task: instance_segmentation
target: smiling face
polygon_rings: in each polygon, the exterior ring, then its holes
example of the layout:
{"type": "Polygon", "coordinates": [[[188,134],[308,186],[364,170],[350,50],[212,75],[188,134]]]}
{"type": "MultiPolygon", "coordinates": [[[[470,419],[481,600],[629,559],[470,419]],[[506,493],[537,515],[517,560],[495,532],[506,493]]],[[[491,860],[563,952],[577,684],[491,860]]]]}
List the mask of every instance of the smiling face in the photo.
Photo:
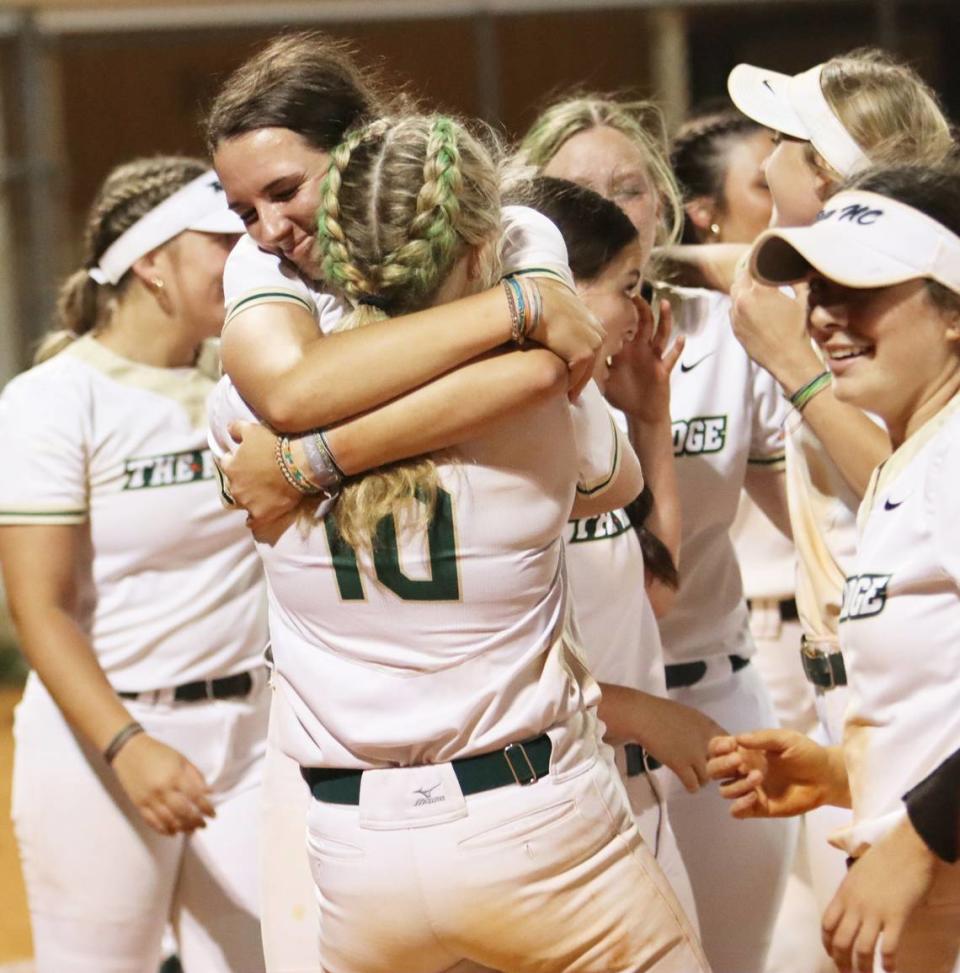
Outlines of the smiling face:
{"type": "Polygon", "coordinates": [[[936,306],[930,299],[925,282],[919,279],[876,289],[852,289],[814,273],[809,280],[808,326],[812,336],[823,351],[832,376],[835,397],[881,416],[896,443],[933,414],[940,395],[960,376],[957,316],[936,306]]]}
{"type": "Polygon", "coordinates": [[[587,187],[617,204],[631,220],[640,235],[642,268],[646,267],[656,236],[661,211],[658,196],[648,170],[644,153],[632,140],[618,130],[603,125],[582,131],[568,139],[542,169],[543,175],[564,179],[587,187]]]}
{"type": "Polygon", "coordinates": [[[286,128],[264,128],[245,133],[223,141],[218,146],[214,155],[214,164],[231,208],[241,217],[248,233],[261,248],[289,260],[307,277],[318,280],[320,273],[313,254],[322,183],[328,167],[328,153],[313,147],[301,136],[286,128]]]}
{"type": "Polygon", "coordinates": [[[631,340],[636,334],[639,322],[638,302],[642,300],[639,294],[644,256],[643,247],[640,241],[636,240],[622,249],[593,281],[577,281],[577,292],[586,305],[600,320],[605,330],[605,336],[598,362],[598,370],[595,377],[602,391],[608,374],[607,359],[616,356],[622,349],[624,342],[631,340]]]}

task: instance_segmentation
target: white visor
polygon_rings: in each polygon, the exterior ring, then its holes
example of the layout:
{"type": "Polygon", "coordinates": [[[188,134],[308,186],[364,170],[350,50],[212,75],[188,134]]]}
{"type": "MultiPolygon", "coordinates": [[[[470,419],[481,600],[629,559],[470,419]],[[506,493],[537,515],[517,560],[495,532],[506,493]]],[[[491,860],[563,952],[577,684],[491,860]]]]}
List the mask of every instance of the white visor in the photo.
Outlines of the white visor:
{"type": "Polygon", "coordinates": [[[934,280],[960,295],[960,238],[935,220],[904,204],[875,193],[852,190],[843,191],[832,197],[813,225],[806,227],[768,229],[756,241],[750,254],[750,269],[755,278],[767,284],[782,285],[803,279],[812,268],[831,280],[852,288],[882,287],[920,278],[934,280]]]}
{"type": "Polygon", "coordinates": [[[749,117],[764,126],[792,137],[809,141],[828,164],[845,178],[869,165],[869,160],[834,112],[822,92],[821,81],[822,64],[800,74],[791,76],[741,63],[733,69],[728,78],[728,91],[737,108],[749,117]]]}
{"type": "Polygon", "coordinates": [[[228,208],[225,195],[214,171],[210,170],[169,196],[118,237],[102,255],[97,266],[89,270],[90,277],[101,284],[116,284],[138,259],[187,230],[221,234],[241,234],[245,231],[241,219],[228,208]]]}

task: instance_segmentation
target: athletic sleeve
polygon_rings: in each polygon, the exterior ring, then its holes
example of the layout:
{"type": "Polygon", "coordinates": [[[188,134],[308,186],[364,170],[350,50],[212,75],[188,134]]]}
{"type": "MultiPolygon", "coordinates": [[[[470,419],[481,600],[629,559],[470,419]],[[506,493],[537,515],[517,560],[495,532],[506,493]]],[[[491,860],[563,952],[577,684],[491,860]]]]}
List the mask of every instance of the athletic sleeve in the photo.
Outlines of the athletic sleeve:
{"type": "Polygon", "coordinates": [[[956,863],[960,857],[957,838],[960,831],[960,750],[956,750],[932,772],[904,795],[907,813],[912,825],[926,845],[942,860],[949,863],[956,863]]]}
{"type": "Polygon", "coordinates": [[[616,478],[623,450],[632,448],[625,436],[618,427],[612,413],[595,383],[591,381],[585,388],[578,400],[570,406],[573,422],[574,436],[579,462],[577,493],[582,496],[595,496],[605,491],[616,478]]]}
{"type": "Polygon", "coordinates": [[[55,359],[12,380],[0,397],[0,452],[4,456],[0,468],[0,525],[77,524],[85,522],[88,516],[87,458],[90,410],[87,400],[89,391],[55,359]]]}
{"type": "Polygon", "coordinates": [[[784,470],[785,466],[784,428],[788,412],[786,401],[781,393],[779,385],[769,373],[754,363],[751,363],[753,398],[753,415],[748,463],[754,469],[784,470]]]}
{"type": "Polygon", "coordinates": [[[502,276],[520,275],[543,276],[559,279],[569,287],[575,289],[573,278],[568,263],[568,251],[564,240],[558,228],[545,216],[531,208],[520,206],[505,206],[502,211],[503,230],[501,240],[502,276]]]}

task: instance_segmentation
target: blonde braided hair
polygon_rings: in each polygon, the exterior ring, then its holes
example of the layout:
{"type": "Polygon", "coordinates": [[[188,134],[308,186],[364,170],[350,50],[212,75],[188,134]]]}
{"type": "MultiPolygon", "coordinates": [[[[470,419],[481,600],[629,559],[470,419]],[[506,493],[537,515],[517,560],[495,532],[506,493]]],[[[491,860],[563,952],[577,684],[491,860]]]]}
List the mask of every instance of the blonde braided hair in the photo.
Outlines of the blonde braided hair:
{"type": "MultiPolygon", "coordinates": [[[[456,263],[472,247],[480,248],[498,239],[500,226],[499,168],[490,152],[455,119],[438,115],[414,115],[396,119],[382,119],[351,133],[332,151],[329,169],[323,184],[318,219],[317,254],[327,288],[350,303],[355,309],[341,320],[339,330],[361,327],[393,315],[409,313],[430,306],[456,263]]],[[[438,482],[434,461],[427,457],[385,466],[347,484],[338,499],[335,514],[341,537],[354,548],[371,547],[379,521],[402,510],[414,514],[407,527],[428,524],[435,506],[438,482]]],[[[490,260],[488,284],[496,278],[495,260],[490,260]]]]}
{"type": "Polygon", "coordinates": [[[117,301],[127,288],[132,275],[128,271],[116,285],[96,283],[89,275],[109,246],[123,233],[165,199],[207,170],[208,166],[197,158],[158,156],[135,160],[118,166],[106,177],[91,206],[84,235],[82,267],[70,275],[60,287],[56,309],[57,328],[43,338],[35,354],[35,364],[48,359],[67,347],[73,340],[104,325],[117,301]]]}

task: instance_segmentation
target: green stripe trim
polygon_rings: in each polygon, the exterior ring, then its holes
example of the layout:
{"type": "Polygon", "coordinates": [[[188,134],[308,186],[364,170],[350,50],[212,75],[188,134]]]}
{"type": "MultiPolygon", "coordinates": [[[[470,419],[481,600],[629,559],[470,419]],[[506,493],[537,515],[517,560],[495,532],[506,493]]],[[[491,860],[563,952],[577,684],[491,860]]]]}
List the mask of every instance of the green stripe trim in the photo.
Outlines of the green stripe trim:
{"type": "Polygon", "coordinates": [[[243,310],[256,303],[263,302],[279,301],[300,304],[312,315],[313,311],[310,303],[300,295],[290,291],[269,290],[271,291],[260,291],[241,298],[228,309],[225,319],[230,320],[243,310]]]}
{"type": "Polygon", "coordinates": [[[612,465],[609,475],[605,479],[595,486],[588,488],[582,488],[578,483],[577,488],[577,494],[584,496],[590,496],[600,492],[609,486],[617,472],[619,464],[619,444],[620,440],[617,425],[611,416],[610,423],[614,433],[614,447],[612,465]]]}
{"type": "Polygon", "coordinates": [[[748,465],[767,466],[773,466],[785,462],[785,454],[780,454],[775,456],[759,458],[748,458],[748,465]]]}
{"type": "Polygon", "coordinates": [[[536,274],[542,274],[558,278],[563,281],[567,281],[562,273],[551,268],[539,267],[531,267],[529,268],[523,268],[504,276],[509,277],[513,277],[536,274]]]}
{"type": "Polygon", "coordinates": [[[85,508],[78,510],[54,511],[22,511],[0,510],[0,517],[22,516],[37,517],[86,517],[88,512],[85,508]]]}

